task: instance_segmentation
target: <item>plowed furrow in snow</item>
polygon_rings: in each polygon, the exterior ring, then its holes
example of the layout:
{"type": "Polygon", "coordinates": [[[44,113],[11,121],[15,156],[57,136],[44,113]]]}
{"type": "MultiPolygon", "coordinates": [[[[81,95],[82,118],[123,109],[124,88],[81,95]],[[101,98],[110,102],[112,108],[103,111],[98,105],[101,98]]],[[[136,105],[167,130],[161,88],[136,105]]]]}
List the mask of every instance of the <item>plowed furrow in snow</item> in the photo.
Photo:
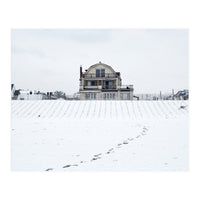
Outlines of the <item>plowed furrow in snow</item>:
{"type": "Polygon", "coordinates": [[[41,101],[37,101],[39,102],[35,103],[35,105],[33,105],[25,117],[28,118],[36,117],[40,117],[41,113],[40,115],[40,110],[41,110],[43,106],[43,102],[41,101]]]}
{"type": "Polygon", "coordinates": [[[19,117],[23,117],[26,112],[29,111],[30,108],[34,105],[36,105],[36,101],[35,103],[31,101],[29,102],[24,101],[24,104],[22,108],[18,111],[16,115],[19,117]]]}
{"type": "Polygon", "coordinates": [[[91,119],[103,119],[107,118],[114,119],[136,119],[151,118],[149,119],[158,118],[176,118],[180,116],[188,114],[188,101],[56,101],[52,100],[24,101],[20,101],[16,100],[12,102],[12,109],[11,107],[12,117],[16,118],[21,117],[29,119],[41,117],[42,118],[52,118],[50,119],[59,118],[84,119],[86,118],[91,119]]]}

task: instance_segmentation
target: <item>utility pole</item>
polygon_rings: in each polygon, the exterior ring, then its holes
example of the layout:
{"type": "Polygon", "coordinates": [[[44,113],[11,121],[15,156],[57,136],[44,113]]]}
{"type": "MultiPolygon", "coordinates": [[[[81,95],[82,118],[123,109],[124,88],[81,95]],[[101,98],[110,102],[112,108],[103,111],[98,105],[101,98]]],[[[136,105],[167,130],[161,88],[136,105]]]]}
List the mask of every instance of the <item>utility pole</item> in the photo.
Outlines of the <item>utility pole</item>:
{"type": "Polygon", "coordinates": [[[160,90],[160,100],[162,100],[162,94],[160,90]]]}

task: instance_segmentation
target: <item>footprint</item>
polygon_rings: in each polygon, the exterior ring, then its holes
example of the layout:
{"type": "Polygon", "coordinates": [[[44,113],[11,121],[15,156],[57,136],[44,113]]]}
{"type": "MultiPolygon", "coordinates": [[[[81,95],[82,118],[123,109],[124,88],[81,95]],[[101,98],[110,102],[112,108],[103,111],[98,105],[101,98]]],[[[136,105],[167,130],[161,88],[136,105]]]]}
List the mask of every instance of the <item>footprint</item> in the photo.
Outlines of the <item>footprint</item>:
{"type": "Polygon", "coordinates": [[[107,151],[113,151],[113,148],[112,148],[107,151]]]}
{"type": "Polygon", "coordinates": [[[142,136],[138,135],[135,137],[138,138],[142,136]]]}
{"type": "Polygon", "coordinates": [[[164,165],[168,165],[168,163],[164,163],[164,165]]]}
{"type": "Polygon", "coordinates": [[[128,144],[128,142],[126,141],[124,141],[123,144],[128,144]]]}
{"type": "Polygon", "coordinates": [[[67,168],[72,166],[70,165],[67,165],[63,166],[63,168],[67,168]]]}
{"type": "Polygon", "coordinates": [[[49,168],[44,171],[49,171],[53,170],[53,168],[49,168]]]}
{"type": "Polygon", "coordinates": [[[94,159],[93,157],[91,161],[94,161],[98,159],[101,159],[101,157],[95,157],[94,159]]]}
{"type": "Polygon", "coordinates": [[[101,155],[101,153],[94,155],[94,157],[97,157],[101,155]]]}
{"type": "Polygon", "coordinates": [[[80,161],[80,163],[86,163],[88,161],[80,161]]]}
{"type": "Polygon", "coordinates": [[[187,107],[185,106],[180,106],[179,109],[185,109],[187,107]]]}

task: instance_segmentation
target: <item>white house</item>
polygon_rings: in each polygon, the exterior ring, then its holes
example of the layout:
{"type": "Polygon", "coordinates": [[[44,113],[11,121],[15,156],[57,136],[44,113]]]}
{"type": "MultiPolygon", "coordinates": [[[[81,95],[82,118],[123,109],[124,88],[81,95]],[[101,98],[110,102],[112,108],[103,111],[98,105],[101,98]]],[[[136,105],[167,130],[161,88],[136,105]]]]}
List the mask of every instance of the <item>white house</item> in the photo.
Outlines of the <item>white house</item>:
{"type": "Polygon", "coordinates": [[[42,100],[43,96],[42,94],[36,91],[26,90],[20,90],[20,94],[19,94],[17,99],[20,100],[42,100]]]}
{"type": "Polygon", "coordinates": [[[113,68],[110,66],[106,64],[100,62],[91,66],[83,73],[82,71],[82,67],[80,67],[80,87],[79,91],[80,95],[80,100],[133,100],[133,85],[122,85],[122,81],[121,77],[120,72],[115,72],[113,68]]]}

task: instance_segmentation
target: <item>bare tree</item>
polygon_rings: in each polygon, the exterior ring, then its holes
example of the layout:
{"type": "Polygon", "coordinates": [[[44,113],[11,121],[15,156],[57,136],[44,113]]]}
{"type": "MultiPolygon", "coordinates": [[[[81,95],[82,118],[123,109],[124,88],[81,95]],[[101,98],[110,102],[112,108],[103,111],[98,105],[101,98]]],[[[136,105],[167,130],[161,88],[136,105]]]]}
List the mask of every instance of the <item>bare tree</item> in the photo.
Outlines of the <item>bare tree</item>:
{"type": "Polygon", "coordinates": [[[57,98],[61,98],[66,99],[66,94],[64,92],[60,91],[56,91],[52,94],[57,98]]]}

